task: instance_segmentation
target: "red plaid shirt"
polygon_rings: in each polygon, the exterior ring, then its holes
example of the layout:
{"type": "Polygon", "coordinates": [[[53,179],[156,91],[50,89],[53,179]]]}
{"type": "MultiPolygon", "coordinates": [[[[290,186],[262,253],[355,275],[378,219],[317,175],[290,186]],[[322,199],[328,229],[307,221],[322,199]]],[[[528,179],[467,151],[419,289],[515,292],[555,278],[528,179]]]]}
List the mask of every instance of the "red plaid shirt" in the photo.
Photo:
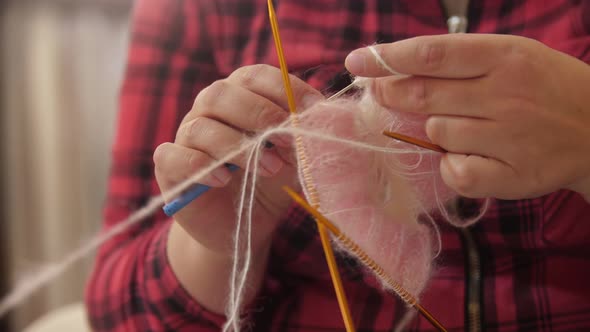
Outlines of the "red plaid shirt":
{"type": "MultiPolygon", "coordinates": [[[[442,226],[443,250],[437,262],[437,270],[422,297],[422,303],[451,331],[475,330],[502,331],[557,331],[590,330],[590,206],[578,195],[565,190],[538,199],[495,202],[484,219],[466,232],[442,226]]],[[[113,164],[105,215],[105,228],[113,225],[144,204],[150,195],[159,194],[153,172],[152,153],[160,143],[173,140],[178,126],[199,91],[217,79],[225,77],[238,67],[259,63],[277,64],[265,0],[139,0],[135,7],[128,66],[121,96],[118,133],[113,150],[113,164]]],[[[92,327],[98,331],[217,331],[224,318],[205,310],[182,288],[171,269],[165,253],[166,237],[171,222],[161,212],[135,229],[104,244],[100,250],[86,297],[92,327]]],[[[445,14],[438,0],[279,0],[277,10],[287,59],[291,70],[322,91],[335,91],[349,83],[342,62],[349,51],[376,42],[390,42],[418,35],[447,33],[445,14]]],[[[276,235],[268,274],[251,319],[255,331],[342,331],[343,325],[314,224],[304,213],[294,208],[276,235]]],[[[549,1],[481,0],[472,2],[469,9],[469,32],[516,34],[538,39],[554,48],[590,62],[590,1],[561,0],[549,1]]],[[[405,309],[396,297],[366,283],[353,260],[340,256],[340,265],[357,331],[388,331],[399,321],[405,309]]],[[[411,331],[433,331],[432,327],[419,316],[408,326],[411,331]]]]}

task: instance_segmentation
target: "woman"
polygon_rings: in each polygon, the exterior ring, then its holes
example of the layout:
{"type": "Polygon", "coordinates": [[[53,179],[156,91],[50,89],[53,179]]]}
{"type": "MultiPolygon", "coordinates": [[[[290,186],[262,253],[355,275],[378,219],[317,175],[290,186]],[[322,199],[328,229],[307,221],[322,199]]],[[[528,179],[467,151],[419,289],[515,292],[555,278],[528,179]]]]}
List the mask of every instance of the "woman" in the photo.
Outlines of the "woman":
{"type": "MultiPolygon", "coordinates": [[[[569,330],[590,328],[590,262],[586,257],[590,248],[590,153],[590,94],[585,93],[590,85],[590,4],[583,1],[471,1],[467,15],[469,33],[488,33],[493,35],[440,35],[448,32],[444,4],[437,1],[281,0],[276,4],[287,60],[295,77],[292,81],[298,104],[305,106],[322,99],[322,92],[335,91],[349,83],[344,66],[354,75],[379,77],[373,88],[378,102],[387,107],[430,115],[425,125],[430,140],[448,150],[441,163],[441,174],[447,185],[466,197],[498,197],[479,224],[463,232],[443,226],[439,268],[420,300],[450,330],[569,330]],[[377,65],[365,47],[377,41],[379,54],[400,77],[377,65]]],[[[255,132],[284,120],[288,113],[280,75],[277,64],[264,0],[185,1],[141,0],[136,4],[126,80],[122,90],[118,135],[113,149],[113,166],[104,227],[111,226],[144,203],[149,196],[163,192],[233,147],[245,132],[255,132]]],[[[167,221],[161,213],[134,233],[113,240],[102,246],[86,298],[91,321],[96,331],[218,331],[222,325],[231,261],[229,248],[235,218],[233,204],[241,175],[221,168],[203,182],[215,188],[167,221]]],[[[292,206],[289,198],[281,193],[280,186],[293,180],[293,168],[283,157],[289,145],[273,140],[275,147],[264,152],[261,162],[263,180],[258,192],[250,286],[246,296],[248,321],[255,331],[306,331],[343,330],[343,325],[316,234],[307,215],[292,206]]],[[[364,282],[358,266],[342,257],[344,283],[358,331],[382,331],[397,326],[406,309],[394,296],[364,282]]],[[[413,331],[433,330],[420,316],[407,325],[413,331]]]]}

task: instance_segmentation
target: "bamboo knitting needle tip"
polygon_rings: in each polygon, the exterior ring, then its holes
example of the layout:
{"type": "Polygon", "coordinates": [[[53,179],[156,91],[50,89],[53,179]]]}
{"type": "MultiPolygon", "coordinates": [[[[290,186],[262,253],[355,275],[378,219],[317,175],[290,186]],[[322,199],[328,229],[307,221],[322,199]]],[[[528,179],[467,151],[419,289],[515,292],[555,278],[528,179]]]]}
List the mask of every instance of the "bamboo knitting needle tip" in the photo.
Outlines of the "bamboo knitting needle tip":
{"type": "Polygon", "coordinates": [[[384,135],[398,140],[433,151],[437,152],[446,153],[447,151],[441,147],[437,145],[405,135],[389,131],[383,131],[384,135]]]}
{"type": "MultiPolygon", "coordinates": [[[[344,323],[347,332],[354,332],[356,331],[342,282],[337,266],[336,260],[330,241],[329,232],[338,232],[338,229],[334,227],[334,225],[320,221],[318,217],[323,217],[318,213],[313,215],[316,220],[322,245],[330,272],[339,305],[344,323]]],[[[309,209],[308,211],[318,211],[314,208],[313,208],[304,200],[291,189],[284,185],[283,188],[295,201],[301,205],[305,205],[309,209]]]]}

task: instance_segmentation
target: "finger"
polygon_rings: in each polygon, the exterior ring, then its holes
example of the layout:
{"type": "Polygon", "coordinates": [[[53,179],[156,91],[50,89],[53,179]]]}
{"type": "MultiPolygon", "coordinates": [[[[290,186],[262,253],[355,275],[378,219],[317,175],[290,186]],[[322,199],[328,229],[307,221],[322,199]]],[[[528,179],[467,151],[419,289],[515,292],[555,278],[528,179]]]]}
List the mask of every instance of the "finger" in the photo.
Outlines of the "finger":
{"type": "MultiPolygon", "coordinates": [[[[181,125],[177,133],[176,143],[192,149],[203,151],[213,158],[218,160],[224,158],[244,141],[245,135],[239,131],[213,119],[202,117],[198,117],[181,125]]],[[[260,163],[262,175],[270,176],[276,174],[284,165],[283,161],[274,151],[265,149],[261,155],[260,163]]],[[[247,161],[245,155],[241,155],[230,162],[242,168],[246,168],[247,161]]]]}
{"type": "MultiPolygon", "coordinates": [[[[232,73],[227,80],[232,83],[243,87],[270,100],[288,112],[289,108],[281,71],[275,67],[267,65],[255,65],[240,68],[232,73]]],[[[297,108],[305,109],[324,99],[322,94],[304,81],[292,75],[289,75],[290,83],[297,108]]]]}
{"type": "Polygon", "coordinates": [[[228,82],[227,80],[220,80],[203,90],[196,98],[193,108],[195,111],[190,113],[182,122],[191,121],[197,117],[208,117],[243,131],[256,132],[263,130],[269,127],[278,125],[288,119],[288,113],[278,105],[266,98],[242,87],[228,82]]]}
{"type": "Polygon", "coordinates": [[[461,195],[470,198],[480,198],[493,197],[503,199],[515,199],[514,194],[509,191],[513,183],[517,183],[518,175],[510,165],[496,159],[483,157],[475,155],[466,155],[460,154],[448,153],[443,156],[441,163],[441,174],[442,178],[447,185],[461,195]]]}
{"type": "Polygon", "coordinates": [[[380,78],[375,80],[372,87],[376,101],[387,108],[407,112],[430,114],[477,117],[482,118],[489,118],[488,110],[481,106],[486,104],[490,89],[487,85],[485,78],[479,78],[466,80],[442,79],[419,76],[407,76],[403,77],[396,77],[380,78]]]}
{"type": "Polygon", "coordinates": [[[430,116],[425,125],[426,134],[433,143],[438,145],[450,152],[462,154],[472,154],[494,158],[500,158],[502,154],[502,150],[498,135],[501,133],[496,122],[492,120],[474,118],[450,116],[437,116],[430,116]]]}
{"type": "Polygon", "coordinates": [[[489,72],[499,63],[503,55],[507,54],[516,37],[476,34],[452,34],[448,35],[424,36],[408,39],[389,44],[383,44],[371,46],[378,55],[373,54],[369,48],[364,48],[353,51],[346,59],[345,63],[348,70],[355,75],[365,77],[376,77],[389,76],[396,73],[447,78],[471,78],[485,75],[489,72]],[[379,62],[380,57],[384,63],[379,62]]]}
{"type": "MultiPolygon", "coordinates": [[[[162,189],[164,191],[193,176],[200,170],[216,161],[207,154],[203,152],[185,147],[178,144],[168,143],[164,143],[157,147],[154,153],[155,173],[158,183],[162,189]]],[[[232,174],[227,168],[222,166],[213,170],[210,174],[198,181],[201,183],[213,187],[223,187],[231,180],[232,174]]]]}

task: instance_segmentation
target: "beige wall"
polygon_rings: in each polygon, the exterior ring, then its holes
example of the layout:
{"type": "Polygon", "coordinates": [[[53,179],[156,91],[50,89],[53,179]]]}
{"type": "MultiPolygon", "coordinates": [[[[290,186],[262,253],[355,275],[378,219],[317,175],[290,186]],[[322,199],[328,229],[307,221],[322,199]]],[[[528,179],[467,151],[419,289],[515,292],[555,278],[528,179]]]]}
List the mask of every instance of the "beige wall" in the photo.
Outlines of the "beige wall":
{"type": "MultiPolygon", "coordinates": [[[[6,238],[9,258],[9,279],[14,282],[38,268],[42,263],[58,259],[98,231],[109,160],[109,148],[113,132],[116,109],[116,98],[122,74],[127,36],[128,11],[125,7],[105,8],[89,2],[74,6],[65,2],[39,1],[15,2],[4,6],[0,14],[0,68],[2,84],[0,94],[0,149],[3,166],[2,182],[5,212],[0,223],[0,233],[6,238]]],[[[81,300],[84,282],[91,262],[89,258],[84,263],[78,264],[60,279],[36,294],[10,315],[17,331],[48,309],[81,300]]]]}

